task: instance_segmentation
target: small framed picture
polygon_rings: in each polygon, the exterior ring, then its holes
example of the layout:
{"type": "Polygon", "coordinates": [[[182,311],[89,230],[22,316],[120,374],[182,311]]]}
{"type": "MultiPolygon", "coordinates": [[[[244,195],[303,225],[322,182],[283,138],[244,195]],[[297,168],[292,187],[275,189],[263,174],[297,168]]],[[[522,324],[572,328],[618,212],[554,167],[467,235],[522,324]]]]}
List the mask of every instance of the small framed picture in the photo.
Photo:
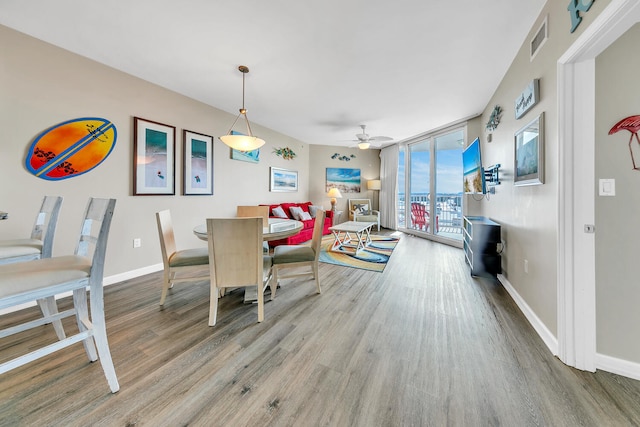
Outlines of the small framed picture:
{"type": "Polygon", "coordinates": [[[133,195],[175,195],[175,127],[137,117],[134,117],[133,195]]]}
{"type": "Polygon", "coordinates": [[[514,185],[519,186],[544,184],[544,113],[541,113],[538,117],[515,133],[514,141],[515,147],[515,162],[514,185]]]}
{"type": "Polygon", "coordinates": [[[183,130],[183,195],[213,195],[213,137],[208,135],[202,134],[187,130],[183,130]]]}
{"type": "Polygon", "coordinates": [[[274,167],[270,167],[270,192],[294,192],[298,191],[298,172],[274,167]]]}

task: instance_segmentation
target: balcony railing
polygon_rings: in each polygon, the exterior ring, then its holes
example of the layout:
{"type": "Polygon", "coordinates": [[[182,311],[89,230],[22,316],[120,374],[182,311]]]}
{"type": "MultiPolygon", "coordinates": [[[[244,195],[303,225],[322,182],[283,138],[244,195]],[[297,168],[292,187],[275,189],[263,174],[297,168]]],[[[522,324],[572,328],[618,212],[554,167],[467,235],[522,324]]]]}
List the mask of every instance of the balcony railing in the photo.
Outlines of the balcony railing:
{"type": "MultiPolygon", "coordinates": [[[[435,234],[441,235],[455,239],[461,239],[462,233],[462,194],[437,194],[435,203],[436,209],[436,215],[438,219],[438,230],[429,230],[430,232],[435,231],[435,234]]],[[[416,228],[411,223],[411,219],[407,222],[405,218],[405,199],[403,194],[400,194],[398,200],[398,226],[402,228],[416,228]]],[[[430,212],[430,193],[414,193],[409,195],[409,215],[410,213],[410,203],[419,203],[425,205],[426,212],[430,212]]]]}

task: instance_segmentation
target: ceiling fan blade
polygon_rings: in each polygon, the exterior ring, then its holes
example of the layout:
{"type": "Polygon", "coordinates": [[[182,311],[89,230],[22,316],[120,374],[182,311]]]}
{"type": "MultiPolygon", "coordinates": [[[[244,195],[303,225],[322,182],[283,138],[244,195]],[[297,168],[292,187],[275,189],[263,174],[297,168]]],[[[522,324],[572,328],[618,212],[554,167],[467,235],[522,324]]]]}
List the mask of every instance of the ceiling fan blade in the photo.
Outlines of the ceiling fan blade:
{"type": "Polygon", "coordinates": [[[384,142],[393,141],[393,138],[385,136],[376,136],[369,138],[369,142],[370,141],[384,142]]]}

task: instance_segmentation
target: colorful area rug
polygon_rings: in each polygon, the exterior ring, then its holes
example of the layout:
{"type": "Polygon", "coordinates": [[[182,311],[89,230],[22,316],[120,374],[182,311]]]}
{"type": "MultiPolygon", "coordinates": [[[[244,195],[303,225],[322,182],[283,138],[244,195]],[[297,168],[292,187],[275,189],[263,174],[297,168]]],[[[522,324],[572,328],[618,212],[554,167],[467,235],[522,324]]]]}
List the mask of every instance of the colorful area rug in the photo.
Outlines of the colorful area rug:
{"type": "Polygon", "coordinates": [[[332,251],[330,249],[334,241],[333,235],[323,236],[319,261],[321,262],[343,266],[373,271],[382,272],[391,256],[394,249],[399,241],[399,238],[389,236],[371,235],[371,244],[364,249],[359,251],[357,255],[348,253],[342,251],[338,252],[332,251]]]}

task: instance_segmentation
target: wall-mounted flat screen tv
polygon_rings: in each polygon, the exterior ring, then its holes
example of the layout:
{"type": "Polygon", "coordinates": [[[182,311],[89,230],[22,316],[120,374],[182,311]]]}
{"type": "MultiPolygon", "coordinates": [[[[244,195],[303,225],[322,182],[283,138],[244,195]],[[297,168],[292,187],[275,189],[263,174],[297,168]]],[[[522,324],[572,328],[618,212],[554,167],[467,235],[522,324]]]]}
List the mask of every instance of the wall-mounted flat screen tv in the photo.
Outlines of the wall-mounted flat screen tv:
{"type": "Polygon", "coordinates": [[[480,141],[478,137],[462,152],[463,168],[463,183],[464,193],[469,194],[486,194],[486,187],[484,171],[482,166],[480,141]]]}

